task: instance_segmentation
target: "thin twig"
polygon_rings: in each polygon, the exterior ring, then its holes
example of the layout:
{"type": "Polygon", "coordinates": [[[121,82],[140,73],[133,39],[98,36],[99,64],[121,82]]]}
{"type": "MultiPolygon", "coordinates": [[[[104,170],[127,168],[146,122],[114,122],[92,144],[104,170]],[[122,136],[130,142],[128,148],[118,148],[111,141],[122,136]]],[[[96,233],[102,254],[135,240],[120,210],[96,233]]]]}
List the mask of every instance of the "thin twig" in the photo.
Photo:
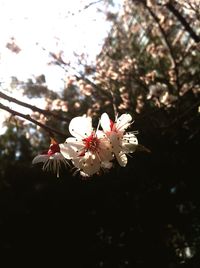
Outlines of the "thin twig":
{"type": "Polygon", "coordinates": [[[4,105],[0,103],[0,109],[2,109],[8,112],[14,116],[18,116],[27,120],[39,126],[48,132],[50,136],[53,136],[53,132],[54,133],[65,138],[66,138],[66,134],[63,133],[55,129],[41,123],[34,119],[28,114],[25,115],[25,114],[19,112],[12,109],[7,106],[4,105]]]}
{"type": "Polygon", "coordinates": [[[84,6],[84,9],[87,9],[91,6],[99,3],[100,2],[104,1],[102,0],[96,0],[98,1],[94,1],[84,6]]]}
{"type": "Polygon", "coordinates": [[[180,87],[179,78],[179,74],[178,67],[173,50],[173,48],[171,46],[170,42],[169,42],[166,34],[160,23],[159,19],[149,6],[148,7],[145,3],[145,6],[154,20],[157,24],[159,28],[161,34],[162,34],[165,44],[168,49],[170,57],[172,64],[172,68],[174,69],[176,77],[176,83],[177,89],[179,92],[180,87]]]}
{"type": "MultiPolygon", "coordinates": [[[[76,81],[83,80],[88,84],[92,86],[96,91],[101,91],[108,99],[110,96],[109,97],[110,93],[104,90],[92,81],[87,77],[76,70],[76,68],[65,62],[63,60],[61,57],[57,57],[54,53],[50,52],[48,52],[51,57],[55,60],[55,64],[62,68],[65,72],[69,72],[69,69],[68,71],[67,67],[76,72],[76,74],[74,74],[74,77],[78,80],[76,81]]],[[[43,50],[47,52],[47,51],[43,46],[42,48],[43,50]]]]}
{"type": "Polygon", "coordinates": [[[110,92],[112,99],[112,103],[114,112],[115,120],[117,117],[118,113],[116,105],[116,99],[112,90],[110,90],[110,92]]]}
{"type": "Polygon", "coordinates": [[[52,116],[62,121],[66,121],[68,118],[58,115],[48,110],[45,110],[29,104],[18,100],[5,94],[1,92],[0,93],[0,98],[2,98],[8,100],[9,102],[13,102],[19,105],[30,109],[37,112],[44,114],[46,116],[52,116]]]}
{"type": "Polygon", "coordinates": [[[176,9],[173,4],[169,2],[165,5],[170,12],[173,13],[173,14],[179,21],[185,29],[189,34],[192,39],[197,43],[199,43],[200,41],[200,36],[197,35],[186,20],[179,11],[179,10],[176,9]]]}

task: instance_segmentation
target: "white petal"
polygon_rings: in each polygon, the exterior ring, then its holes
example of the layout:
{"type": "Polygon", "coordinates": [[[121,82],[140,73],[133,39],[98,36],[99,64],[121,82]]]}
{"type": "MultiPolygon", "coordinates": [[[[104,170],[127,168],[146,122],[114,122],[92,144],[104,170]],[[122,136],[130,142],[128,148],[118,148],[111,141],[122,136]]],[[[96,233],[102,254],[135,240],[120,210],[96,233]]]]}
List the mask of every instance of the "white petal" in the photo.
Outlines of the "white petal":
{"type": "Polygon", "coordinates": [[[102,169],[103,168],[109,169],[112,168],[113,164],[112,162],[102,162],[101,165],[102,169]]]}
{"type": "Polygon", "coordinates": [[[85,153],[87,154],[83,157],[77,158],[78,159],[73,159],[73,164],[82,171],[88,176],[91,176],[98,172],[100,169],[100,163],[99,159],[92,154],[88,153],[85,153]]]}
{"type": "Polygon", "coordinates": [[[90,176],[82,171],[80,171],[80,175],[85,178],[88,178],[90,176]]]}
{"type": "Polygon", "coordinates": [[[38,163],[47,161],[49,158],[49,156],[47,155],[40,155],[36,156],[32,161],[32,164],[37,164],[38,163]]]}
{"type": "Polygon", "coordinates": [[[97,130],[96,133],[96,137],[99,139],[106,138],[106,134],[102,131],[101,130],[97,130]]]}
{"type": "Polygon", "coordinates": [[[83,171],[83,172],[89,175],[90,176],[91,176],[97,173],[100,169],[100,162],[96,157],[95,159],[89,158],[86,162],[85,167],[84,165],[82,169],[83,171]]]}
{"type": "Polygon", "coordinates": [[[117,160],[120,165],[120,166],[125,167],[126,166],[128,161],[126,155],[123,153],[119,153],[121,154],[116,154],[116,156],[117,160]]]}
{"type": "Polygon", "coordinates": [[[101,116],[100,122],[104,132],[106,133],[107,132],[111,131],[110,124],[110,120],[108,115],[106,114],[108,113],[103,113],[101,116]]]}
{"type": "Polygon", "coordinates": [[[67,159],[72,159],[78,157],[78,153],[79,155],[81,151],[84,147],[83,142],[81,141],[77,141],[76,138],[68,138],[64,144],[59,144],[60,148],[60,151],[63,156],[67,159]]]}
{"type": "Polygon", "coordinates": [[[68,144],[69,144],[73,147],[82,147],[83,146],[83,142],[82,139],[78,139],[73,137],[70,137],[66,139],[65,143],[68,144]]]}
{"type": "Polygon", "coordinates": [[[75,152],[68,144],[64,143],[65,144],[59,144],[60,148],[60,151],[63,156],[67,159],[69,159],[73,158],[74,155],[75,157],[75,152]]]}
{"type": "Polygon", "coordinates": [[[90,117],[86,117],[82,116],[80,117],[76,117],[72,119],[69,125],[69,131],[72,135],[80,140],[81,139],[83,139],[91,135],[93,129],[92,128],[92,119],[90,117]]]}
{"type": "Polygon", "coordinates": [[[138,141],[136,137],[133,133],[128,133],[123,136],[122,145],[122,150],[126,153],[133,153],[136,149],[138,145],[138,141]]]}
{"type": "Polygon", "coordinates": [[[113,159],[112,148],[111,144],[109,140],[105,138],[106,139],[101,139],[99,144],[99,148],[97,152],[98,158],[99,156],[100,161],[111,161],[113,159]]]}
{"type": "Polygon", "coordinates": [[[59,160],[61,160],[61,162],[64,158],[64,156],[62,155],[63,154],[58,152],[52,155],[52,159],[59,160]]]}
{"type": "Polygon", "coordinates": [[[116,125],[116,129],[119,131],[123,131],[127,129],[130,125],[132,120],[132,116],[129,114],[122,114],[117,120],[116,125]]]}
{"type": "Polygon", "coordinates": [[[123,141],[128,142],[132,144],[138,145],[136,144],[138,144],[138,140],[136,136],[131,132],[126,133],[123,137],[123,141]]]}
{"type": "Polygon", "coordinates": [[[126,143],[127,144],[123,144],[122,147],[122,151],[127,154],[130,153],[132,153],[136,151],[138,145],[134,144],[126,143]]]}
{"type": "Polygon", "coordinates": [[[122,148],[122,140],[121,135],[118,134],[120,133],[113,132],[112,131],[110,136],[109,134],[109,138],[112,146],[112,150],[115,154],[119,154],[122,148]]]}

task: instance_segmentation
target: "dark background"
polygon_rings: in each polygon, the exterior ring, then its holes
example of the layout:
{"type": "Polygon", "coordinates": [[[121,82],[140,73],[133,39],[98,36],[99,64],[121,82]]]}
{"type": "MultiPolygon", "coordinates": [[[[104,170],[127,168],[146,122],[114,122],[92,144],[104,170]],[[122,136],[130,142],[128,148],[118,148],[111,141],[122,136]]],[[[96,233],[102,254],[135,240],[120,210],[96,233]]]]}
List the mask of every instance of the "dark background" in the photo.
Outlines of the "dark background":
{"type": "MultiPolygon", "coordinates": [[[[175,124],[166,129],[160,129],[149,116],[138,116],[133,127],[139,130],[138,138],[140,142],[150,149],[151,153],[137,152],[130,158],[126,168],[116,167],[102,176],[95,176],[89,180],[83,180],[79,175],[74,176],[72,171],[63,169],[58,180],[54,174],[42,172],[41,166],[33,167],[28,165],[25,160],[19,160],[7,165],[2,181],[0,196],[0,244],[1,250],[18,252],[19,256],[26,254],[32,254],[37,260],[38,254],[47,255],[47,262],[56,257],[58,261],[62,260],[66,267],[162,267],[199,267],[200,261],[199,245],[200,241],[200,204],[199,191],[200,187],[199,176],[199,135],[194,135],[193,129],[185,130],[181,124],[175,124]],[[190,248],[191,256],[187,257],[186,248],[190,248]]],[[[151,118],[163,117],[167,120],[170,119],[171,113],[160,110],[151,118]]],[[[199,122],[199,115],[194,126],[197,127],[199,122]]],[[[196,115],[197,107],[192,112],[196,115]]]]}

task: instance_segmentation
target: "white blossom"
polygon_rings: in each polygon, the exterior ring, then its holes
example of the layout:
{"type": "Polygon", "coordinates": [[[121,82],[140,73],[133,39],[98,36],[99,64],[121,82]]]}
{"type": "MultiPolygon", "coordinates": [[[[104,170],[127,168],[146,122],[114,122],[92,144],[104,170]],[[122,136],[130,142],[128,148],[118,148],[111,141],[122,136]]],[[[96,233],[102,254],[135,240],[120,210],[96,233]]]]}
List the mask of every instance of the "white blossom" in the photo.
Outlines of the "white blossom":
{"type": "Polygon", "coordinates": [[[112,145],[112,150],[115,155],[117,159],[119,164],[124,167],[127,163],[127,158],[126,154],[132,153],[135,151],[138,144],[138,141],[135,135],[135,132],[126,132],[126,130],[132,123],[132,118],[130,114],[123,114],[113,122],[105,112],[104,114],[102,114],[100,122],[104,132],[110,141],[112,145]]]}
{"type": "Polygon", "coordinates": [[[113,158],[111,147],[111,143],[103,132],[98,130],[96,132],[92,127],[92,121],[91,117],[78,116],[72,119],[69,125],[69,131],[73,137],[67,138],[64,144],[60,144],[60,148],[61,152],[66,159],[70,159],[74,165],[80,172],[81,176],[91,176],[97,173],[99,173],[100,169],[109,168],[113,167],[111,162],[110,162],[113,158]]]}
{"type": "Polygon", "coordinates": [[[39,155],[38,155],[33,159],[32,164],[36,164],[41,162],[44,163],[43,166],[43,170],[46,171],[53,171],[55,174],[56,172],[57,177],[59,177],[59,172],[61,167],[61,163],[67,164],[67,162],[63,155],[61,154],[59,144],[53,139],[51,139],[51,143],[49,149],[45,152],[39,155]]]}

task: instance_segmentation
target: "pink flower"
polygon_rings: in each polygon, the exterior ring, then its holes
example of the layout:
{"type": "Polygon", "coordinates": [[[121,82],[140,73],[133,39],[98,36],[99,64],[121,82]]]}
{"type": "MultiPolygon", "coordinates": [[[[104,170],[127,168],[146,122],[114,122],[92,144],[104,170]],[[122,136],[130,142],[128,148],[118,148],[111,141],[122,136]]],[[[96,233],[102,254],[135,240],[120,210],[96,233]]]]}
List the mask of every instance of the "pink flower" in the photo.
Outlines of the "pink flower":
{"type": "Polygon", "coordinates": [[[61,154],[59,145],[55,140],[51,138],[51,143],[49,148],[48,151],[45,152],[39,155],[38,155],[33,159],[32,164],[36,164],[41,162],[45,163],[43,165],[43,170],[47,170],[48,171],[52,170],[55,174],[56,172],[57,177],[59,177],[59,171],[61,167],[61,163],[67,164],[67,162],[63,155],[61,154]]]}
{"type": "Polygon", "coordinates": [[[126,130],[132,123],[132,118],[130,114],[123,114],[113,122],[113,121],[109,119],[108,115],[106,113],[102,114],[100,122],[104,132],[110,141],[112,145],[112,150],[115,155],[117,159],[119,164],[124,167],[127,163],[127,158],[126,154],[132,153],[135,151],[138,144],[138,141],[135,135],[134,136],[135,132],[126,132],[126,130]]]}
{"type": "Polygon", "coordinates": [[[92,119],[89,117],[79,116],[81,117],[76,117],[72,119],[69,125],[69,131],[73,137],[67,138],[65,144],[60,144],[60,148],[61,152],[66,159],[71,159],[74,165],[80,172],[82,176],[91,176],[99,172],[101,168],[112,168],[112,163],[110,162],[113,158],[110,141],[108,140],[106,136],[103,132],[98,130],[94,131],[92,127],[92,119]]]}

